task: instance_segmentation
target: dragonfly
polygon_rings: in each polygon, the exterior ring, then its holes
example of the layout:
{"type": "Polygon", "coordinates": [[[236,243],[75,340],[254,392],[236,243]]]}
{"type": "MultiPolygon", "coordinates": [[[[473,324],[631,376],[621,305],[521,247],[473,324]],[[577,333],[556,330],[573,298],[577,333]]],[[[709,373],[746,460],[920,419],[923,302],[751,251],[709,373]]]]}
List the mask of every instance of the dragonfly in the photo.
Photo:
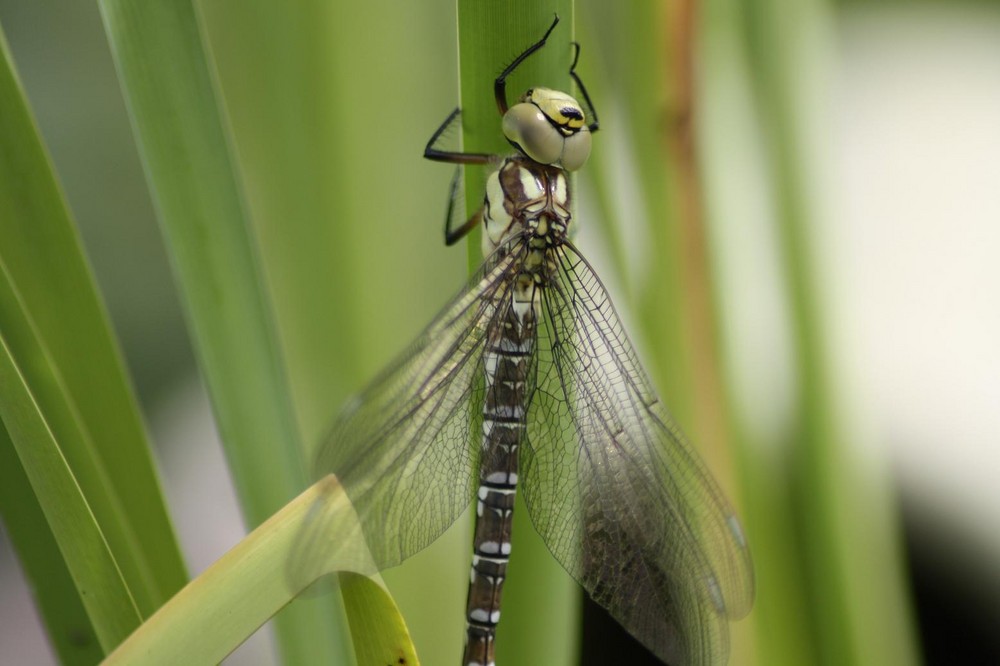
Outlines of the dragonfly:
{"type": "Polygon", "coordinates": [[[452,223],[458,179],[454,180],[444,236],[451,245],[481,224],[484,261],[460,292],[399,357],[343,409],[316,457],[317,474],[335,473],[350,499],[375,568],[391,568],[432,543],[475,501],[476,511],[463,666],[493,666],[503,587],[512,550],[511,531],[516,491],[522,493],[532,522],[552,554],[585,591],[655,655],[669,664],[697,666],[723,664],[729,659],[728,622],[749,612],[754,594],[752,566],[744,532],[730,504],[670,416],[644,370],[599,277],[570,239],[574,225],[571,174],[586,163],[599,120],[576,69],[579,44],[569,72],[585,104],[565,93],[535,86],[509,106],[505,82],[522,62],[543,47],[560,20],[557,16],[541,39],[527,48],[495,79],[494,91],[510,155],[443,150],[440,139],[461,117],[457,108],[429,139],[424,155],[434,161],[493,167],[480,208],[461,224],[452,223]]]}

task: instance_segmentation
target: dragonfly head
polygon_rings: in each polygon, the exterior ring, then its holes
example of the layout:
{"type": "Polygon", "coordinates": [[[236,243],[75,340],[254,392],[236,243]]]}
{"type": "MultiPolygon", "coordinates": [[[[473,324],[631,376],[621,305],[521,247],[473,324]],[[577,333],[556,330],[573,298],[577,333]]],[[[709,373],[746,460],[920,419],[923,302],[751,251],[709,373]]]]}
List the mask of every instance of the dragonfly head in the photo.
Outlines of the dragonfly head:
{"type": "Polygon", "coordinates": [[[583,109],[577,100],[565,93],[545,88],[534,88],[527,91],[503,116],[503,131],[505,136],[514,147],[536,162],[547,165],[560,164],[566,171],[574,171],[582,167],[589,156],[591,145],[591,135],[583,109]]]}

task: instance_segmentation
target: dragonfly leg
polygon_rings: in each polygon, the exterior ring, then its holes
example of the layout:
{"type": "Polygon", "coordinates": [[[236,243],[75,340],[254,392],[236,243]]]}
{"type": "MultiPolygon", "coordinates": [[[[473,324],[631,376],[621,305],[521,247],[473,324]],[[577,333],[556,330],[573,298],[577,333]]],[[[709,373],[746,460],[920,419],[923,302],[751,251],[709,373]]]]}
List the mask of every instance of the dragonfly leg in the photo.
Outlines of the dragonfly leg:
{"type": "Polygon", "coordinates": [[[496,155],[485,153],[466,153],[458,151],[443,150],[437,146],[442,136],[452,125],[456,123],[460,115],[460,109],[456,107],[433,134],[425,147],[424,157],[430,160],[457,164],[484,165],[498,161],[500,157],[496,155]]]}
{"type": "Polygon", "coordinates": [[[569,73],[580,92],[587,107],[585,111],[592,120],[588,127],[590,132],[596,132],[599,128],[599,122],[596,110],[582,81],[576,72],[576,67],[579,59],[580,51],[580,47],[579,43],[574,42],[575,54],[569,73]]]}
{"type": "Polygon", "coordinates": [[[553,22],[540,40],[531,45],[506,67],[496,79],[494,85],[494,92],[497,105],[501,115],[507,114],[508,108],[506,96],[506,78],[528,57],[544,46],[549,36],[559,22],[560,18],[556,15],[553,22]]]}
{"type": "Polygon", "coordinates": [[[482,206],[472,215],[462,222],[459,226],[455,227],[456,216],[463,215],[457,210],[460,201],[465,201],[458,195],[462,182],[462,167],[458,166],[456,170],[450,188],[449,202],[445,219],[445,240],[446,246],[451,246],[463,238],[481,222],[484,210],[482,206]]]}

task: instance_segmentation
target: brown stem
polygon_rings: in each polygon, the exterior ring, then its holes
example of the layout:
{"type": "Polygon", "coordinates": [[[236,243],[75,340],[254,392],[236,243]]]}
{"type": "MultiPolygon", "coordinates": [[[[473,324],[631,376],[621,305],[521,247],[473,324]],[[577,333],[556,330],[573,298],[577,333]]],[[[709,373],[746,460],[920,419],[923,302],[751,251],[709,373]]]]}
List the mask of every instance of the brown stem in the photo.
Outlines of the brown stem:
{"type": "Polygon", "coordinates": [[[672,165],[669,191],[673,193],[678,230],[683,335],[689,354],[694,396],[693,405],[693,429],[702,452],[725,483],[731,472],[727,454],[729,430],[717,343],[718,335],[705,223],[703,185],[696,147],[696,95],[694,69],[698,0],[667,0],[667,89],[670,94],[670,119],[666,133],[666,148],[672,165]]]}

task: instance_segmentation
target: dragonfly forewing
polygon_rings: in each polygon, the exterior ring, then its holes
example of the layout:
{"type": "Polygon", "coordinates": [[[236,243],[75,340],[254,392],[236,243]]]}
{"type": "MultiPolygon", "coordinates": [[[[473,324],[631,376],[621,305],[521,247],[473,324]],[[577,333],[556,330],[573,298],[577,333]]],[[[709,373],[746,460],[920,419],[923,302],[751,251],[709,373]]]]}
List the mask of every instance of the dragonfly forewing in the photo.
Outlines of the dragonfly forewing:
{"type": "Polygon", "coordinates": [[[457,296],[394,363],[344,409],[316,457],[315,475],[336,474],[357,512],[374,564],[380,569],[393,566],[430,544],[467,508],[474,495],[481,426],[482,383],[483,357],[487,331],[510,287],[511,256],[500,252],[486,262],[457,296]]]}

